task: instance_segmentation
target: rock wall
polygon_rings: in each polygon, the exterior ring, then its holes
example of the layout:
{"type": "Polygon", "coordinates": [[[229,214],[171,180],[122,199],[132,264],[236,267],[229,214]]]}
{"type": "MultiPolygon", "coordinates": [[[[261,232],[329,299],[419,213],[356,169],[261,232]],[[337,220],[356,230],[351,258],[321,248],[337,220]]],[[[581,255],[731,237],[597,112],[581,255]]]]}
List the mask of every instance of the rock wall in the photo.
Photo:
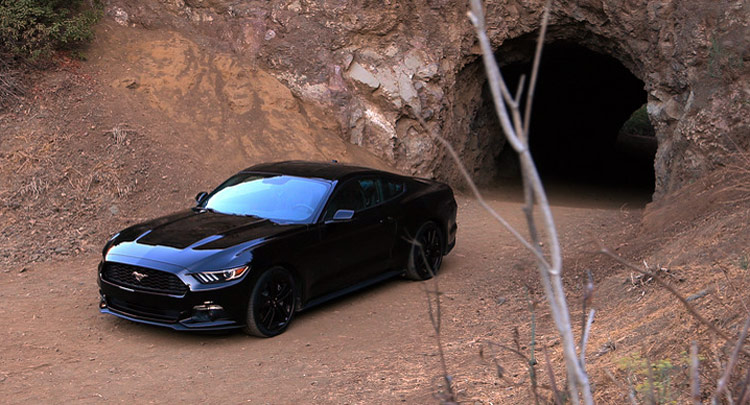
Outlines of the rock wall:
{"type": "MultiPolygon", "coordinates": [[[[455,181],[458,174],[442,150],[416,128],[413,114],[419,114],[454,144],[468,167],[480,181],[493,177],[495,159],[505,145],[503,139],[481,124],[484,78],[474,33],[466,15],[467,3],[441,0],[352,0],[231,1],[227,0],[110,0],[106,10],[118,23],[181,29],[201,37],[207,46],[224,47],[240,55],[250,65],[260,67],[284,81],[298,98],[325,106],[335,117],[342,138],[366,147],[403,171],[455,181]]],[[[567,40],[616,58],[646,85],[649,116],[656,130],[659,146],[655,163],[657,197],[721,165],[726,153],[750,147],[750,4],[747,0],[724,1],[674,0],[554,0],[548,41],[567,40]]],[[[533,35],[538,29],[543,1],[489,0],[486,5],[488,32],[495,48],[513,39],[533,35]]],[[[503,63],[530,57],[505,51],[503,63]]]]}

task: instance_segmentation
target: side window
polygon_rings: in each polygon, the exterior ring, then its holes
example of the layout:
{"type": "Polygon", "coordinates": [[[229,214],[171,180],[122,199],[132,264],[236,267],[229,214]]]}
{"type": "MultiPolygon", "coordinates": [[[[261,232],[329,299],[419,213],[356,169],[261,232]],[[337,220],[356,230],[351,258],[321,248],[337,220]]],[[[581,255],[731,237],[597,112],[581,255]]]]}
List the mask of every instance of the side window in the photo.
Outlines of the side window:
{"type": "Polygon", "coordinates": [[[324,217],[326,220],[332,218],[336,211],[343,209],[352,210],[356,212],[380,204],[383,200],[380,180],[375,178],[363,178],[350,181],[344,184],[336,193],[329,204],[324,217]]]}
{"type": "Polygon", "coordinates": [[[379,204],[383,201],[382,194],[380,188],[380,180],[375,178],[367,178],[356,181],[360,184],[363,191],[365,198],[365,209],[379,204]]]}
{"type": "Polygon", "coordinates": [[[337,210],[344,209],[358,211],[364,208],[365,204],[365,197],[359,182],[354,181],[346,184],[335,194],[326,211],[325,219],[331,219],[337,210]]]}
{"type": "Polygon", "coordinates": [[[385,179],[383,182],[383,192],[385,200],[389,200],[401,194],[404,190],[404,184],[403,182],[391,179],[385,179]]]}

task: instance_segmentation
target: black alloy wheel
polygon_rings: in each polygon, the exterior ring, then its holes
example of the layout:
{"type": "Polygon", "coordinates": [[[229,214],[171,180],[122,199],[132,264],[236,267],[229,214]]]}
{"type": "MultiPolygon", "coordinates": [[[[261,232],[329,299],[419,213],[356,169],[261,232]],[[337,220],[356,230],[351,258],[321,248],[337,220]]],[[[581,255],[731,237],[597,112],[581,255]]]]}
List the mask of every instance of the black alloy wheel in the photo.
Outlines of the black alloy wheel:
{"type": "Polygon", "coordinates": [[[274,267],[262,273],[254,285],[248,306],[245,333],[260,337],[271,337],[281,334],[288,326],[293,316],[296,305],[295,283],[292,275],[286,269],[279,267],[274,267]]]}
{"type": "Polygon", "coordinates": [[[441,264],[444,250],[444,244],[443,235],[439,227],[435,222],[430,221],[425,223],[418,229],[411,246],[406,273],[407,278],[415,280],[426,280],[437,274],[441,264]]]}

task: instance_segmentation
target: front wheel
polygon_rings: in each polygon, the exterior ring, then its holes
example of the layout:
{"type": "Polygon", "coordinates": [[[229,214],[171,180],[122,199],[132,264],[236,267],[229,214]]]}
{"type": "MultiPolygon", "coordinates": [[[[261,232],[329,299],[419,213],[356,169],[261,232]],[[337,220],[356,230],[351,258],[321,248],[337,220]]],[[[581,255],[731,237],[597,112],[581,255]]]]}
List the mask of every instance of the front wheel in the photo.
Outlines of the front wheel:
{"type": "Polygon", "coordinates": [[[419,228],[412,242],[406,270],[406,277],[413,280],[425,280],[434,276],[439,270],[442,260],[444,248],[444,241],[442,232],[435,222],[428,221],[419,228]]]}
{"type": "Polygon", "coordinates": [[[271,337],[281,334],[288,326],[293,316],[296,304],[296,299],[294,278],[289,271],[279,266],[268,270],[261,274],[252,289],[247,311],[246,324],[244,331],[248,334],[260,337],[271,337]]]}

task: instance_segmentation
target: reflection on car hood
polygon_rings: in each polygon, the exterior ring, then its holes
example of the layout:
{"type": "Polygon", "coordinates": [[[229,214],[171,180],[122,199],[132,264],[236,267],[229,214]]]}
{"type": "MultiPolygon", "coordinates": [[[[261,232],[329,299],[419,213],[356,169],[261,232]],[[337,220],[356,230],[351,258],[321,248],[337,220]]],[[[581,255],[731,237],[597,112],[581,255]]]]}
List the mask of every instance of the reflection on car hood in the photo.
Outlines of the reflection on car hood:
{"type": "Polygon", "coordinates": [[[260,238],[269,237],[288,229],[290,227],[276,224],[268,220],[252,217],[235,216],[208,212],[197,212],[177,218],[172,221],[152,227],[149,232],[138,239],[138,243],[150,245],[160,245],[183,249],[187,248],[198,249],[221,249],[233,246],[239,243],[260,238]]]}
{"type": "Polygon", "coordinates": [[[305,227],[306,225],[295,224],[283,225],[264,219],[207,212],[185,211],[157,219],[124,230],[114,241],[113,246],[108,255],[108,259],[120,260],[113,256],[123,256],[176,265],[182,267],[191,267],[210,257],[214,260],[216,255],[226,255],[226,264],[229,265],[250,246],[254,246],[270,238],[305,227]]]}

